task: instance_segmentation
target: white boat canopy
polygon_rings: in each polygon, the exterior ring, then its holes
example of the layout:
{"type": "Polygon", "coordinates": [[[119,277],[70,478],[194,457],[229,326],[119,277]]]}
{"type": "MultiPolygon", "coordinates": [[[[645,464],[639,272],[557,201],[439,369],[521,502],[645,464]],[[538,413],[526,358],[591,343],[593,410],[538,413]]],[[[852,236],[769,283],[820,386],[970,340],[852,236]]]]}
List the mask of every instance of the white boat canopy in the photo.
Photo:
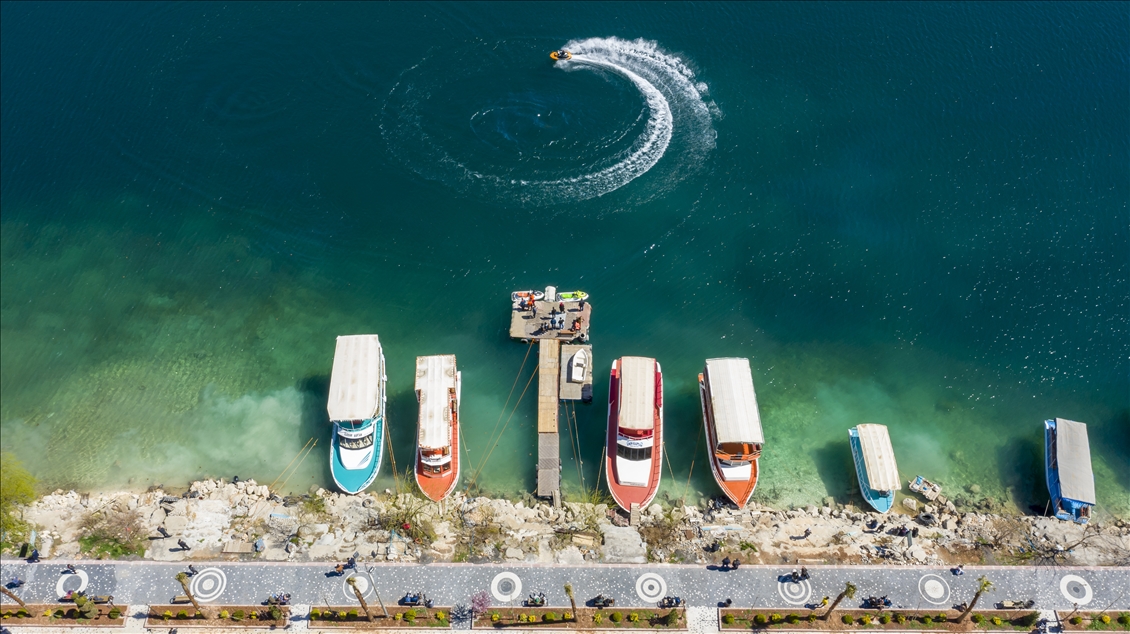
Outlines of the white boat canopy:
{"type": "Polygon", "coordinates": [[[385,378],[383,353],[377,335],[338,336],[330,384],[327,409],[331,421],[365,420],[376,417],[381,413],[383,384],[385,378]]]}
{"type": "Polygon", "coordinates": [[[751,443],[760,444],[764,442],[760,418],[749,361],[744,358],[707,359],[705,371],[709,388],[716,437],[719,444],[728,443],[751,443]]]}
{"type": "Polygon", "coordinates": [[[452,414],[449,389],[456,389],[456,355],[417,356],[416,367],[415,389],[419,403],[418,428],[418,443],[420,447],[436,449],[451,446],[451,430],[452,414]]]}
{"type": "Polygon", "coordinates": [[[863,455],[869,483],[873,489],[881,491],[894,491],[901,488],[900,482],[894,455],[887,427],[879,424],[861,424],[856,427],[863,455]]]}
{"type": "Polygon", "coordinates": [[[1056,457],[1058,465],[1061,497],[1089,504],[1095,504],[1096,500],[1087,428],[1085,423],[1056,418],[1056,457]]]}
{"type": "Polygon", "coordinates": [[[655,427],[655,379],[656,363],[654,359],[638,357],[621,357],[620,363],[619,427],[636,430],[649,430],[655,427]]]}

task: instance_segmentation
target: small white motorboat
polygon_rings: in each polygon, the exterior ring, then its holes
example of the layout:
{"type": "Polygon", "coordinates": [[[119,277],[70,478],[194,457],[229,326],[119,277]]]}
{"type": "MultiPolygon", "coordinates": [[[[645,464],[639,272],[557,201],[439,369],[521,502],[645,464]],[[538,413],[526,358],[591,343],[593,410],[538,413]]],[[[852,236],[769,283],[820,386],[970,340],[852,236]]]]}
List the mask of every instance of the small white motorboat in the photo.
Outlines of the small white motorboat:
{"type": "Polygon", "coordinates": [[[589,356],[587,350],[582,348],[573,355],[570,368],[570,381],[577,383],[584,383],[588,373],[589,356]]]}

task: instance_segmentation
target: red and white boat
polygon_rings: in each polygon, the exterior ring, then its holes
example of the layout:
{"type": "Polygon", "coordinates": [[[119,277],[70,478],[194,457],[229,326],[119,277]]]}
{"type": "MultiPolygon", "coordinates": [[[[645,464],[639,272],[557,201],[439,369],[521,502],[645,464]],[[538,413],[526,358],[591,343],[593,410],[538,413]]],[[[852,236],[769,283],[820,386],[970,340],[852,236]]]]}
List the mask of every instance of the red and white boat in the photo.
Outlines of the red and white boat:
{"type": "Polygon", "coordinates": [[[663,441],[663,387],[661,367],[655,359],[638,357],[622,357],[612,363],[608,413],[606,472],[610,493],[619,506],[630,512],[633,503],[645,508],[656,495],[660,482],[663,441]]]}
{"type": "Polygon", "coordinates": [[[699,377],[700,396],[712,470],[718,484],[729,498],[740,508],[744,507],[755,490],[759,473],[758,462],[764,441],[749,361],[744,358],[707,359],[704,371],[699,377]]]}
{"type": "Polygon", "coordinates": [[[456,358],[453,354],[417,357],[415,385],[415,390],[419,404],[418,429],[415,475],[419,488],[432,501],[441,501],[454,490],[459,478],[460,465],[459,456],[459,406],[461,386],[461,374],[456,367],[456,358]]]}

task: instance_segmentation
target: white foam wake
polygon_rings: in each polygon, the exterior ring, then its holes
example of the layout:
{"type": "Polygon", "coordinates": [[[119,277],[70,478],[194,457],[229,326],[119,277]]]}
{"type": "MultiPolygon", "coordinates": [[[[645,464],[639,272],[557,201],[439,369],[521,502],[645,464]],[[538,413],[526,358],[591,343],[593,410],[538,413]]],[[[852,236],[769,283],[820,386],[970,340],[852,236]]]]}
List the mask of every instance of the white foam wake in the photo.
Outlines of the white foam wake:
{"type": "Polygon", "coordinates": [[[646,101],[647,119],[643,129],[627,148],[578,164],[567,161],[548,174],[545,169],[523,174],[520,168],[503,170],[476,168],[473,158],[455,159],[414,111],[417,100],[405,98],[415,87],[398,84],[385,107],[386,120],[391,113],[396,128],[385,127],[386,138],[401,136],[413,146],[414,155],[406,157],[416,171],[469,192],[526,204],[547,204],[590,199],[613,192],[650,171],[665,157],[663,175],[646,188],[645,198],[671,188],[699,166],[715,146],[714,115],[718,108],[708,101],[705,84],[696,80],[695,74],[681,59],[660,49],[657,43],[640,39],[631,41],[617,38],[593,38],[568,42],[564,47],[574,54],[571,60],[556,61],[556,67],[567,72],[599,70],[626,78],[646,101]],[[666,156],[674,146],[675,156],[666,156]]]}

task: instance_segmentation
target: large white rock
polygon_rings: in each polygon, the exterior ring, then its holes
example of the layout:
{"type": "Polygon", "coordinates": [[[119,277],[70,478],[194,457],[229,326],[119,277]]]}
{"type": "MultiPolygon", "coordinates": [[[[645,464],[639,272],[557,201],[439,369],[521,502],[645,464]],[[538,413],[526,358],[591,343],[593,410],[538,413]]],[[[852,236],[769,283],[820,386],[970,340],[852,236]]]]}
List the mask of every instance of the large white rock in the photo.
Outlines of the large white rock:
{"type": "Polygon", "coordinates": [[[617,527],[610,524],[602,524],[601,528],[604,533],[603,561],[610,563],[646,563],[646,547],[637,530],[631,527],[617,527]]]}

